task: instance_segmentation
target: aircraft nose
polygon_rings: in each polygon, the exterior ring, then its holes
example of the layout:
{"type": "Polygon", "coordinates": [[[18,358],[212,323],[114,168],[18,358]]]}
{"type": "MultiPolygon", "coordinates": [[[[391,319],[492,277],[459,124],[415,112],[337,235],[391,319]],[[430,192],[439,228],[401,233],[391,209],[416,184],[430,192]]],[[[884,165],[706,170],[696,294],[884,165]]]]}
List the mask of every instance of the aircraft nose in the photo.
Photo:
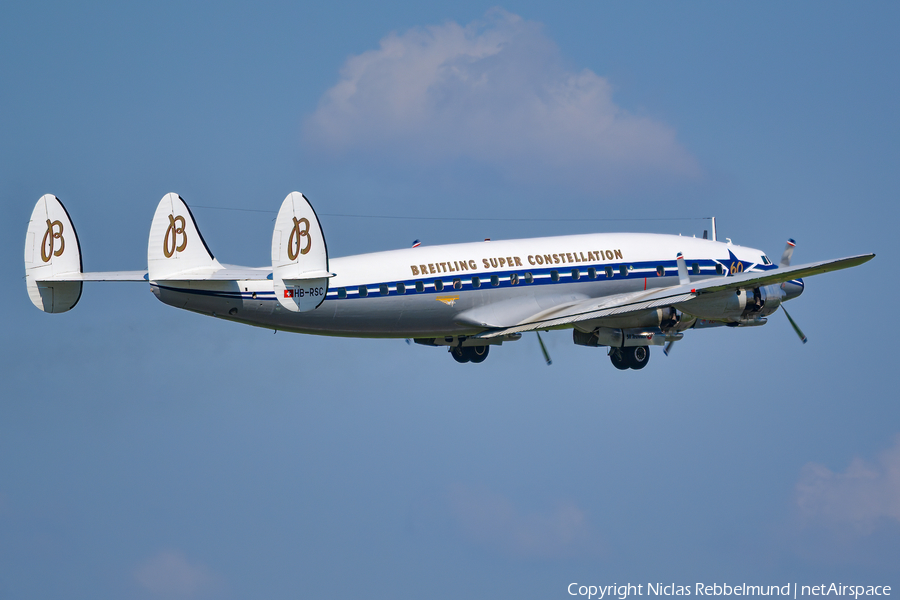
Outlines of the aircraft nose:
{"type": "Polygon", "coordinates": [[[781,286],[785,294],[784,300],[789,300],[797,297],[801,295],[805,286],[802,278],[782,283],[781,286]]]}

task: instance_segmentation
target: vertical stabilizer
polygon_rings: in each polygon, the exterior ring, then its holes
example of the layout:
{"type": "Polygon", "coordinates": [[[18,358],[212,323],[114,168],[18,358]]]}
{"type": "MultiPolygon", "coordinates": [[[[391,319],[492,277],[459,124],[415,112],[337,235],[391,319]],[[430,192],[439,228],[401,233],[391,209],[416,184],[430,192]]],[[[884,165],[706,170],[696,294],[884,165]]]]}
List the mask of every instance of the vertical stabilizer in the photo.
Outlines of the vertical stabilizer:
{"type": "Polygon", "coordinates": [[[222,268],[209,250],[186,203],[178,194],[170,193],[163,197],[158,206],[151,225],[148,243],[148,276],[150,280],[181,279],[200,278],[222,268]]]}
{"type": "Polygon", "coordinates": [[[302,312],[316,309],[324,300],[328,287],[328,279],[334,275],[329,272],[327,247],[321,227],[316,214],[308,200],[298,192],[292,192],[285,199],[277,216],[272,241],[273,284],[276,297],[282,306],[293,312],[302,312]]]}
{"type": "Polygon", "coordinates": [[[27,229],[24,254],[26,275],[26,284],[30,299],[37,308],[50,313],[60,313],[70,310],[81,299],[82,281],[51,281],[55,278],[68,276],[74,279],[80,278],[82,270],[81,252],[76,232],[67,212],[58,198],[50,193],[41,197],[35,206],[27,229]]]}

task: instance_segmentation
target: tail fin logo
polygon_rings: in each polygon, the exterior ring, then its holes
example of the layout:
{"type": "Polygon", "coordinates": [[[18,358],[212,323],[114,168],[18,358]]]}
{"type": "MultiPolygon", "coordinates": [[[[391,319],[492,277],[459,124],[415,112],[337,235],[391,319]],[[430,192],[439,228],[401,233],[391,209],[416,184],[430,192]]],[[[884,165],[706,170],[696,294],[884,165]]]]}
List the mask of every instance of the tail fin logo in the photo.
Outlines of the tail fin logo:
{"type": "Polygon", "coordinates": [[[169,216],[169,226],[166,231],[163,246],[163,252],[166,258],[171,258],[175,253],[184,251],[187,245],[187,236],[185,232],[185,220],[183,216],[174,217],[171,213],[169,216]],[[178,236],[182,235],[182,240],[180,245],[178,245],[178,236]],[[180,226],[175,225],[180,222],[180,226]]]}
{"type": "Polygon", "coordinates": [[[294,225],[291,232],[288,242],[288,246],[287,250],[289,259],[293,261],[297,259],[298,255],[306,255],[309,251],[311,247],[311,237],[309,233],[310,223],[308,219],[304,218],[298,219],[293,216],[293,221],[294,225]],[[302,236],[306,238],[306,244],[301,250],[300,246],[302,236]],[[299,228],[301,223],[304,225],[303,229],[299,228]]]}
{"type": "Polygon", "coordinates": [[[52,221],[46,219],[47,229],[42,240],[41,253],[42,262],[49,262],[52,256],[61,256],[65,248],[65,241],[62,235],[63,231],[63,223],[59,220],[52,221]],[[59,249],[55,251],[55,240],[59,239],[59,249]],[[58,225],[58,231],[55,229],[58,225]]]}

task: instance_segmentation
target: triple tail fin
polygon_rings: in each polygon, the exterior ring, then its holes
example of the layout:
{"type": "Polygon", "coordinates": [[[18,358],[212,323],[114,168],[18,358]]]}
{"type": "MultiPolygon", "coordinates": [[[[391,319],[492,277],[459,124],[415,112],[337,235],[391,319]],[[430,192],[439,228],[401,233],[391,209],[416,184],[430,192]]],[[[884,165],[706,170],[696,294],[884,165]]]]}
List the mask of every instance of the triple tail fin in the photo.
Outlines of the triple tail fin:
{"type": "Polygon", "coordinates": [[[75,306],[81,297],[83,284],[81,280],[82,264],[79,241],[73,224],[65,208],[58,198],[51,194],[46,194],[40,198],[35,206],[27,229],[24,255],[26,274],[26,283],[29,296],[35,306],[45,312],[52,313],[66,312],[75,306]]]}
{"type": "Polygon", "coordinates": [[[162,198],[156,210],[151,226],[148,243],[148,275],[150,280],[181,280],[202,279],[221,269],[222,265],[213,256],[199,231],[189,207],[178,194],[170,193],[162,198]]]}
{"type": "Polygon", "coordinates": [[[328,280],[335,275],[329,272],[327,245],[317,215],[308,200],[300,192],[293,192],[285,198],[277,216],[272,241],[273,284],[276,297],[282,306],[293,312],[303,312],[315,309],[324,301],[328,286],[328,280]]]}

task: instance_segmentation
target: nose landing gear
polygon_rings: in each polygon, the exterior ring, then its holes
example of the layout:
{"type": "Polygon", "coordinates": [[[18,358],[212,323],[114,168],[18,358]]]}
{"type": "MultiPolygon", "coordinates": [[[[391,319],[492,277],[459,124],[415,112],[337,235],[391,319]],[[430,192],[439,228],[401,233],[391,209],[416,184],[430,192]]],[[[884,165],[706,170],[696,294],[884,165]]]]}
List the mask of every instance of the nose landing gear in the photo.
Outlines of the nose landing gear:
{"type": "Polygon", "coordinates": [[[650,354],[648,346],[635,346],[634,347],[618,348],[612,348],[609,353],[610,359],[614,367],[620,370],[632,369],[637,370],[644,368],[649,361],[650,354]]]}

